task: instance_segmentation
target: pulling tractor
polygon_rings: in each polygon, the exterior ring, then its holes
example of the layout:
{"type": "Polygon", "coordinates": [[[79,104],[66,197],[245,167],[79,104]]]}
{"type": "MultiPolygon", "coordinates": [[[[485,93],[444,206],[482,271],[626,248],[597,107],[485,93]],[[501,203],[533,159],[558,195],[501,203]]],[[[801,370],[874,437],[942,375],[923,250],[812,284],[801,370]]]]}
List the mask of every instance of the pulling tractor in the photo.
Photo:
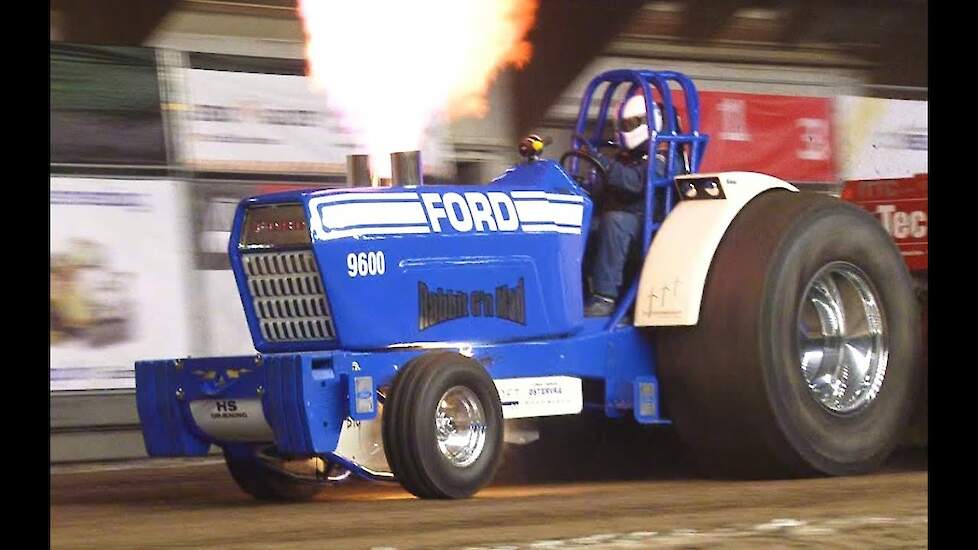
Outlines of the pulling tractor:
{"type": "Polygon", "coordinates": [[[560,163],[533,155],[485,185],[431,185],[395,175],[392,186],[279,193],[244,199],[236,211],[228,251],[256,354],[247,356],[146,360],[135,364],[138,412],[150,456],[196,456],[220,446],[232,476],[243,490],[260,499],[305,499],[350,476],[397,483],[421,498],[465,498],[491,482],[499,464],[509,422],[594,413],[640,425],[671,424],[704,469],[727,476],[850,475],[876,469],[892,450],[911,410],[920,335],[910,276],[896,247],[878,222],[862,209],[827,196],[806,194],[776,177],[750,172],[697,173],[709,139],[699,131],[698,92],[689,77],[672,71],[616,70],[597,75],[585,91],[571,150],[560,163]],[[650,136],[647,155],[666,158],[661,174],[649,162],[638,264],[614,313],[605,317],[584,316],[584,270],[595,207],[591,191],[604,175],[591,151],[606,141],[614,100],[618,94],[643,94],[649,114],[660,104],[664,125],[650,136]]]}

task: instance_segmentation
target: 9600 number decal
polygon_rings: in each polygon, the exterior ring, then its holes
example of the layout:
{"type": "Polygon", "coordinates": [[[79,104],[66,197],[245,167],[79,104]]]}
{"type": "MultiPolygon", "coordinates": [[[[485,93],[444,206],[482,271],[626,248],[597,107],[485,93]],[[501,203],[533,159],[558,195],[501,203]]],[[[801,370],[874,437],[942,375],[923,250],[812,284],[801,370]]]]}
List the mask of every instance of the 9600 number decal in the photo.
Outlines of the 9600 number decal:
{"type": "Polygon", "coordinates": [[[348,275],[351,277],[359,277],[379,275],[384,275],[386,268],[385,257],[381,250],[376,252],[370,252],[352,253],[348,254],[347,259],[348,275]]]}

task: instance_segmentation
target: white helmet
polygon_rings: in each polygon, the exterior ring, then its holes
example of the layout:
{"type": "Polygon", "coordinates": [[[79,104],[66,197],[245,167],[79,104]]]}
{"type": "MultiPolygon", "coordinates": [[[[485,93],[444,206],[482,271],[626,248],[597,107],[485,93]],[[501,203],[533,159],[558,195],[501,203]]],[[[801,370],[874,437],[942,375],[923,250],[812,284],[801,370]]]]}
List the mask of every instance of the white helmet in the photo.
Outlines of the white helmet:
{"type": "MultiPolygon", "coordinates": [[[[620,144],[629,150],[635,149],[644,143],[651,137],[647,123],[645,100],[642,94],[630,96],[620,107],[617,121],[620,144]]],[[[656,133],[662,130],[662,114],[657,104],[653,102],[653,119],[656,133]]]]}

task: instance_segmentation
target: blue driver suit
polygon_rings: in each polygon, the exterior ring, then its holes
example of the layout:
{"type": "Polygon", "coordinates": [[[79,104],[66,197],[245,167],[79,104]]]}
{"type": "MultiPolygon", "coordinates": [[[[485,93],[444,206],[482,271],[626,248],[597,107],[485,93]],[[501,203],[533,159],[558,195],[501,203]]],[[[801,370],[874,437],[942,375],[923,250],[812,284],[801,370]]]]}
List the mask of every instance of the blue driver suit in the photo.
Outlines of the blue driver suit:
{"type": "MultiPolygon", "coordinates": [[[[593,293],[614,299],[618,298],[623,283],[623,273],[630,249],[639,237],[642,227],[644,208],[644,196],[648,158],[628,159],[610,159],[599,154],[595,155],[607,171],[607,185],[603,191],[604,204],[602,208],[596,239],[596,252],[591,265],[590,273],[593,293]]],[[[665,161],[661,156],[657,156],[656,165],[657,173],[661,178],[664,174],[665,161]]]]}

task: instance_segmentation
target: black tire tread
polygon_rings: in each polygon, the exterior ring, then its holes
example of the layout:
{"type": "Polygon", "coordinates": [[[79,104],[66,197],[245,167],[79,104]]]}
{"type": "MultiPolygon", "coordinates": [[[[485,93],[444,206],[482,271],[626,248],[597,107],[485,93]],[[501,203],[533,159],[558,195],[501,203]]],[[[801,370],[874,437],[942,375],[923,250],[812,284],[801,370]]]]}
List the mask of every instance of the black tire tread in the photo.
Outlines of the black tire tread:
{"type": "Polygon", "coordinates": [[[320,484],[297,481],[271,469],[263,464],[258,459],[234,458],[225,453],[225,460],[228,470],[236,484],[245,492],[258,500],[276,502],[295,502],[311,500],[321,493],[326,487],[325,483],[320,484]]]}
{"type": "MultiPolygon", "coordinates": [[[[469,369],[492,384],[491,379],[478,362],[453,352],[427,352],[411,360],[402,367],[396,376],[384,408],[383,425],[384,448],[389,464],[397,479],[406,490],[419,497],[428,499],[445,498],[460,498],[466,496],[448,487],[438,487],[433,478],[432,472],[425,471],[425,462],[420,454],[423,448],[419,443],[416,407],[419,400],[424,401],[428,396],[422,395],[442,373],[446,368],[469,369]]],[[[488,474],[489,480],[499,466],[502,444],[501,423],[498,435],[499,439],[494,445],[495,455],[488,474]]],[[[501,408],[498,415],[501,421],[501,408]]]]}
{"type": "MultiPolygon", "coordinates": [[[[848,216],[867,229],[871,225],[877,228],[880,247],[890,246],[891,250],[882,252],[902,261],[898,251],[877,221],[857,207],[823,195],[770,190],[751,201],[732,222],[716,252],[705,287],[699,325],[664,329],[656,331],[664,401],[684,442],[693,450],[692,454],[707,473],[723,477],[754,478],[807,476],[824,473],[858,473],[879,464],[893,446],[886,444],[880,456],[850,467],[817,465],[803,457],[787,436],[784,423],[769,400],[770,375],[761,366],[766,357],[759,328],[764,320],[766,288],[778,282],[771,279],[783,252],[806,228],[806,221],[826,214],[827,210],[848,216]]],[[[905,278],[909,289],[909,275],[904,271],[892,277],[905,278]]]]}

